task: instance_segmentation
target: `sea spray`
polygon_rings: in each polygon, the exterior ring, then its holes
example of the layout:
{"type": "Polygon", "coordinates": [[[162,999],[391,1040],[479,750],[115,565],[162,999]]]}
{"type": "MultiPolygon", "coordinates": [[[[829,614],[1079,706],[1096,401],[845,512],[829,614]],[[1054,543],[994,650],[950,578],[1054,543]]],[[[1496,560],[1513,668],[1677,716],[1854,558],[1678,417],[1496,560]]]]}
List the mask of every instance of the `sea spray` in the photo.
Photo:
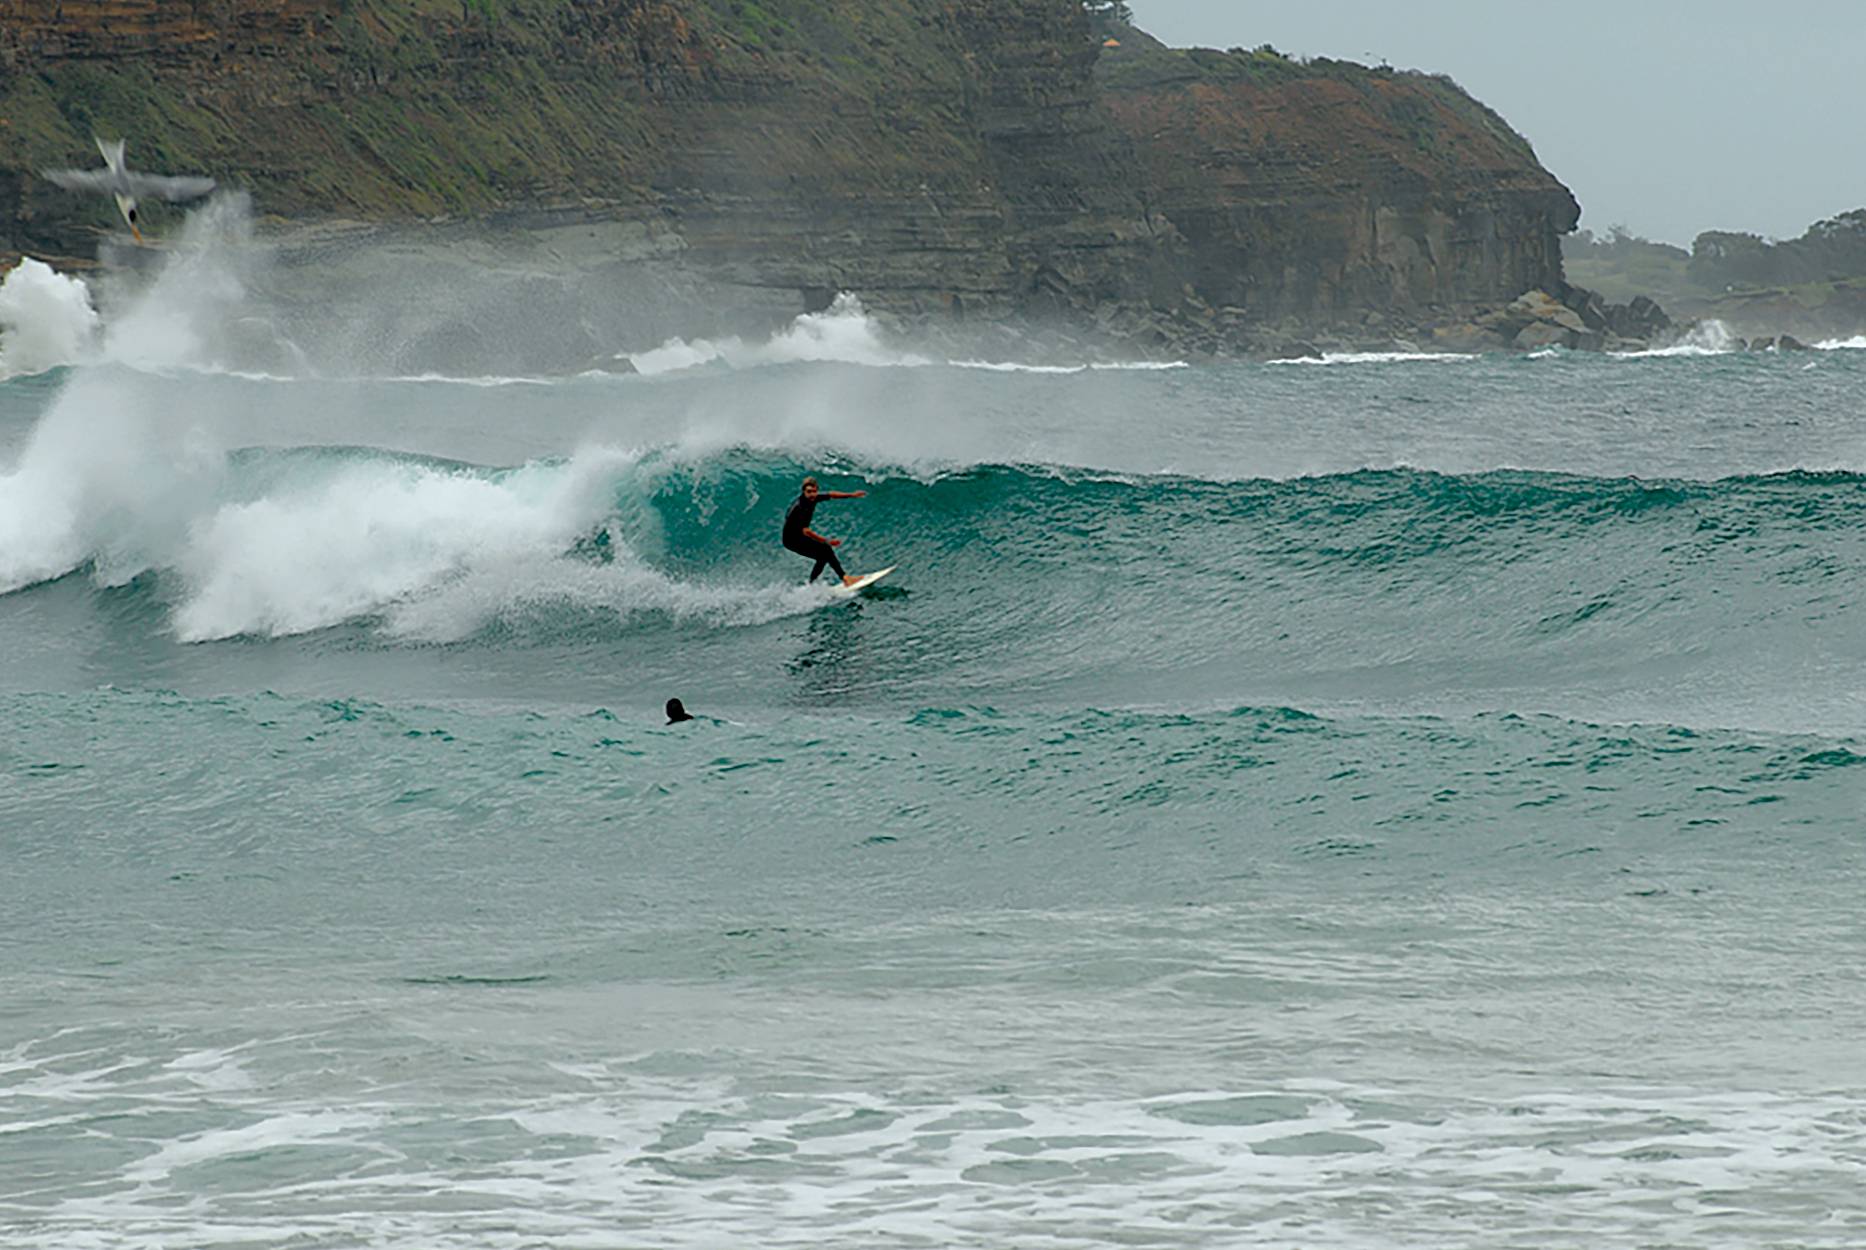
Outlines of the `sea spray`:
{"type": "Polygon", "coordinates": [[[678,371],[720,361],[735,368],[806,362],[828,362],[874,366],[923,366],[932,362],[927,358],[890,346],[857,295],[844,291],[822,312],[802,314],[762,343],[748,344],[737,336],[718,340],[670,338],[657,348],[627,356],[638,372],[648,375],[678,371]]]}
{"type": "Polygon", "coordinates": [[[1154,371],[1187,368],[1185,361],[1122,360],[1037,363],[969,357],[942,359],[898,345],[854,293],[843,292],[822,312],[803,314],[762,342],[749,343],[737,335],[718,339],[670,337],[654,349],[620,355],[640,374],[653,377],[713,365],[739,369],[799,363],[835,363],[880,368],[923,368],[940,365],[969,370],[1042,374],[1069,374],[1092,370],[1154,371]]]}
{"type": "Polygon", "coordinates": [[[112,286],[107,304],[103,359],[138,369],[222,368],[241,363],[230,349],[251,336],[251,326],[235,327],[251,316],[244,308],[251,269],[265,262],[254,240],[250,201],[244,194],[221,194],[189,215],[179,238],[171,242],[155,278],[146,285],[127,277],[121,289],[112,286]]]}
{"type": "Polygon", "coordinates": [[[41,261],[27,257],[0,279],[0,379],[43,371],[83,360],[93,352],[100,321],[92,302],[90,289],[82,279],[59,273],[41,261]]]}
{"type": "Polygon", "coordinates": [[[190,642],[246,634],[283,635],[300,633],[383,611],[398,602],[466,574],[531,567],[563,556],[579,538],[592,532],[613,507],[615,474],[629,460],[623,453],[598,451],[564,464],[533,464],[499,474],[386,459],[343,460],[313,465],[262,498],[223,504],[196,518],[174,560],[187,588],[173,620],[177,636],[190,642]]]}
{"type": "Polygon", "coordinates": [[[403,598],[388,609],[383,627],[387,637],[423,642],[456,643],[476,637],[532,645],[561,639],[581,628],[596,638],[630,628],[635,618],[648,614],[715,627],[754,626],[824,607],[831,602],[829,584],[719,582],[675,575],[646,563],[610,528],[598,533],[607,560],[599,562],[563,557],[538,560],[515,558],[475,562],[471,568],[437,586],[431,593],[403,598]]]}
{"type": "Polygon", "coordinates": [[[1694,323],[1676,340],[1666,345],[1638,351],[1611,353],[1616,357],[1628,359],[1723,355],[1740,350],[1741,344],[1738,337],[1725,322],[1714,318],[1694,323]]]}
{"type": "Polygon", "coordinates": [[[15,466],[0,473],[0,592],[64,575],[89,562],[104,585],[125,582],[152,564],[163,562],[198,507],[218,489],[223,453],[213,438],[178,414],[167,411],[125,371],[85,369],[68,382],[45,417],[35,426],[15,466]]]}
{"type": "Polygon", "coordinates": [[[1287,357],[1266,362],[1274,366],[1333,364],[1388,364],[1408,362],[1461,362],[1478,359],[1476,355],[1468,353],[1419,352],[1399,351],[1358,351],[1354,352],[1329,352],[1314,356],[1287,357]]]}

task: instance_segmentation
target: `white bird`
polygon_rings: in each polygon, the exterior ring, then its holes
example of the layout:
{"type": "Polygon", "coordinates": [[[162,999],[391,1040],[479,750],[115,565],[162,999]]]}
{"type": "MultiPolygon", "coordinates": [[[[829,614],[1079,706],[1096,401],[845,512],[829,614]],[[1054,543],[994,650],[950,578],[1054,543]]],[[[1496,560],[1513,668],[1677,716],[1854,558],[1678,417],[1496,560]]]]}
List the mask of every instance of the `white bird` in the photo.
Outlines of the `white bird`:
{"type": "Polygon", "coordinates": [[[100,192],[112,195],[120,212],[138,243],[144,241],[139,229],[137,208],[139,197],[154,197],[174,202],[198,198],[211,192],[217,186],[214,179],[202,176],[163,176],[131,171],[125,165],[124,152],[126,140],[109,142],[93,137],[105,163],[104,169],[43,171],[43,176],[58,185],[71,190],[100,192]]]}

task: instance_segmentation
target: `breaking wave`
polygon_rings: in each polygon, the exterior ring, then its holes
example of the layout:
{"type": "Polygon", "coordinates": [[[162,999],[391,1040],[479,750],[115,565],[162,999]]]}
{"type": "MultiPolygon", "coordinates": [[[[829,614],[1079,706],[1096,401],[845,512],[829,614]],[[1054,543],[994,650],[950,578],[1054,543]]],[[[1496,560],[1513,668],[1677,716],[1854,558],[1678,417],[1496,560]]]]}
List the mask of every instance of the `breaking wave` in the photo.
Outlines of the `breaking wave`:
{"type": "Polygon", "coordinates": [[[710,366],[740,369],[799,363],[833,363],[882,368],[921,368],[938,365],[974,370],[1044,374],[1071,374],[1094,370],[1168,370],[1188,367],[1185,361],[1103,361],[1047,364],[973,358],[940,359],[892,344],[881,326],[866,310],[857,294],[842,292],[823,312],[803,314],[765,341],[751,343],[737,336],[714,339],[669,338],[653,350],[620,354],[640,375],[657,376],[710,366]]]}
{"type": "Polygon", "coordinates": [[[95,353],[100,321],[88,286],[82,279],[61,274],[42,262],[28,256],[0,280],[0,379],[39,373],[87,359],[95,353]]]}
{"type": "Polygon", "coordinates": [[[1741,349],[1738,338],[1726,323],[1713,319],[1696,323],[1678,340],[1665,346],[1612,354],[1623,359],[1658,358],[1724,355],[1741,349]]]}
{"type": "Polygon", "coordinates": [[[0,487],[0,591],[86,574],[98,591],[148,603],[163,631],[184,642],[362,629],[380,645],[462,642],[525,649],[575,640],[607,646],[678,621],[684,646],[705,630],[753,628],[839,601],[775,541],[784,507],[806,470],[870,497],[819,516],[854,568],[900,565],[888,595],[927,596],[884,680],[889,689],[932,692],[1014,681],[1028,692],[1081,686],[1105,700],[1216,697],[1214,682],[1324,705],[1518,685],[1534,667],[1626,696],[1655,671],[1667,674],[1657,707],[1682,691],[1742,691],[1754,674],[1787,701],[1810,703],[1765,657],[1796,654],[1808,672],[1858,663],[1833,578],[1866,557],[1866,477],[1850,473],[1789,473],[1698,482],[1607,479],[1522,471],[1446,474],[1397,468],[1282,480],[1210,481],[1166,475],[1113,476],[1042,466],[971,465],[918,475],[853,462],[807,463],[781,451],[641,452],[602,448],[502,468],[354,448],[213,449],[41,440],[0,487]],[[915,669],[916,639],[930,636],[974,661],[915,669]],[[1010,577],[1021,587],[977,612],[978,594],[1010,577]],[[1170,611],[1158,594],[1162,577],[1173,582],[1170,611]]]}
{"type": "Polygon", "coordinates": [[[1462,362],[1478,359],[1478,355],[1466,353],[1396,351],[1358,351],[1354,352],[1326,352],[1318,356],[1291,357],[1274,360],[1267,363],[1279,365],[1383,364],[1409,362],[1462,362]]]}

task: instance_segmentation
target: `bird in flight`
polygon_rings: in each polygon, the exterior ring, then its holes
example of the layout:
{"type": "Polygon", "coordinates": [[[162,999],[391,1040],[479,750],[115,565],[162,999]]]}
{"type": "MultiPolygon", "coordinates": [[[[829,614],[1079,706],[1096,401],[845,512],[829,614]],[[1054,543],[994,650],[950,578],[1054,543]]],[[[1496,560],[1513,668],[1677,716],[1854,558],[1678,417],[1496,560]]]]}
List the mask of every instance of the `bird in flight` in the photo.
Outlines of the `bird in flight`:
{"type": "Polygon", "coordinates": [[[105,163],[105,168],[80,170],[68,169],[43,171],[47,179],[66,189],[111,194],[138,244],[144,241],[139,229],[138,202],[142,197],[152,197],[174,202],[185,201],[205,196],[216,187],[215,179],[203,176],[169,176],[148,174],[128,169],[124,159],[125,139],[110,143],[93,137],[105,163]]]}

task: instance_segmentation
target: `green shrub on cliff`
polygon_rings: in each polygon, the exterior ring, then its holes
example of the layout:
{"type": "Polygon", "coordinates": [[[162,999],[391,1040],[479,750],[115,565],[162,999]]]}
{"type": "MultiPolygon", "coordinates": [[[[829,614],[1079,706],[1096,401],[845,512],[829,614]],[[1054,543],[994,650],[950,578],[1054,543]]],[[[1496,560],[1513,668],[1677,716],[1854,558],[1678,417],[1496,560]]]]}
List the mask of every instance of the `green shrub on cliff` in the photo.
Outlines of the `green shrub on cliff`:
{"type": "Polygon", "coordinates": [[[1776,287],[1866,277],[1866,207],[1814,223],[1799,239],[1770,243],[1757,234],[1707,230],[1694,241],[1689,268],[1693,281],[1715,290],[1733,286],[1776,287]]]}

